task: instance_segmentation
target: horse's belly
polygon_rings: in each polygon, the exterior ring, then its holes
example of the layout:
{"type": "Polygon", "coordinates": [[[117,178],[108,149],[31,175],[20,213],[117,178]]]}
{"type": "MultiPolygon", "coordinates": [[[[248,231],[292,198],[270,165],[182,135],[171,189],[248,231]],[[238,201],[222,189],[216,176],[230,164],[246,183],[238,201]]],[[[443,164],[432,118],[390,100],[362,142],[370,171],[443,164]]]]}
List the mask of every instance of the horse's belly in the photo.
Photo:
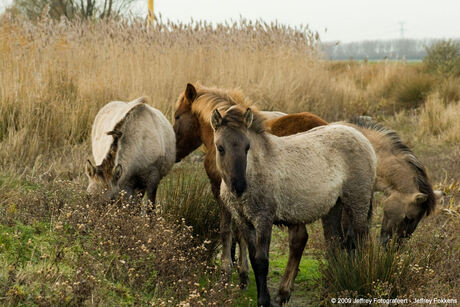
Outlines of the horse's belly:
{"type": "Polygon", "coordinates": [[[315,184],[296,186],[295,184],[285,185],[284,191],[280,193],[277,200],[276,220],[292,223],[311,223],[326,215],[336,203],[341,194],[342,188],[342,178],[338,177],[333,179],[327,179],[327,182],[318,182],[315,184]]]}
{"type": "Polygon", "coordinates": [[[286,203],[282,203],[277,206],[276,220],[279,222],[306,224],[312,223],[322,217],[326,215],[335,204],[339,196],[340,195],[335,194],[331,194],[324,197],[318,198],[314,201],[306,199],[301,199],[291,202],[291,205],[287,206],[286,203]]]}

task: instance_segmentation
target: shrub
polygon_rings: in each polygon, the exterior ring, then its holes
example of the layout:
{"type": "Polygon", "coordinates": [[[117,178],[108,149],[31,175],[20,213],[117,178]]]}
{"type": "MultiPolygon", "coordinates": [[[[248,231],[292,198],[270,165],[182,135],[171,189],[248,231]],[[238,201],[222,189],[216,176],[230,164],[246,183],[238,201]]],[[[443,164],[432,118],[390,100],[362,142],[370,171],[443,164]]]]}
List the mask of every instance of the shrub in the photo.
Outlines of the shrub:
{"type": "Polygon", "coordinates": [[[440,97],[444,103],[444,104],[448,104],[448,103],[460,101],[460,78],[458,78],[450,77],[442,80],[438,87],[438,90],[440,97]]]}
{"type": "Polygon", "coordinates": [[[426,97],[431,90],[433,86],[433,79],[428,75],[421,73],[417,73],[413,75],[404,76],[400,81],[396,88],[394,95],[396,109],[405,109],[416,108],[422,105],[426,97]]]}
{"type": "Polygon", "coordinates": [[[435,81],[430,75],[420,72],[416,69],[412,69],[408,68],[408,69],[392,74],[388,79],[384,81],[384,86],[382,90],[382,95],[388,99],[387,108],[391,108],[394,113],[404,109],[409,109],[416,108],[422,105],[426,97],[432,89],[435,81]]]}
{"type": "Polygon", "coordinates": [[[25,193],[18,193],[10,200],[14,205],[0,207],[0,222],[11,226],[0,226],[0,294],[8,304],[68,305],[77,306],[88,304],[118,305],[127,303],[140,305],[155,304],[176,305],[182,302],[194,305],[207,301],[230,304],[236,292],[232,285],[226,285],[219,281],[220,271],[209,258],[208,241],[202,242],[194,236],[192,229],[181,220],[173,222],[162,216],[163,211],[155,207],[152,214],[146,216],[145,212],[151,204],[141,204],[134,199],[130,201],[120,200],[107,204],[87,196],[76,182],[57,181],[53,183],[41,182],[36,189],[25,193]]]}
{"type": "Polygon", "coordinates": [[[423,60],[427,71],[439,74],[443,76],[456,76],[460,75],[460,43],[449,40],[444,40],[433,44],[425,48],[427,53],[423,60]]]}
{"type": "Polygon", "coordinates": [[[410,252],[401,253],[395,245],[391,246],[386,251],[375,238],[351,253],[344,250],[335,250],[330,252],[326,258],[328,263],[322,266],[322,276],[325,287],[330,297],[340,297],[345,294],[353,294],[357,297],[367,297],[392,298],[402,294],[413,285],[407,281],[413,277],[412,270],[414,265],[418,266],[416,259],[410,252]]]}

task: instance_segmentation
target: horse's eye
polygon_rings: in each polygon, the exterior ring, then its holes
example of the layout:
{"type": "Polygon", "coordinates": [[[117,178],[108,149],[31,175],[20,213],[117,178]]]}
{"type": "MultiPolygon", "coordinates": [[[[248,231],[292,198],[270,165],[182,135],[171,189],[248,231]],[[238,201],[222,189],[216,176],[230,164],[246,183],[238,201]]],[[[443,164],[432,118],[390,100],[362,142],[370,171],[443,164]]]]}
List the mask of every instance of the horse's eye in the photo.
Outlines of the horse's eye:
{"type": "Polygon", "coordinates": [[[180,116],[181,115],[175,115],[175,120],[178,120],[180,116]]]}
{"type": "Polygon", "coordinates": [[[246,153],[249,151],[250,147],[250,145],[248,144],[245,149],[246,153]]]}
{"type": "Polygon", "coordinates": [[[224,155],[225,151],[223,147],[224,146],[219,145],[218,148],[219,153],[222,155],[224,155]]]}

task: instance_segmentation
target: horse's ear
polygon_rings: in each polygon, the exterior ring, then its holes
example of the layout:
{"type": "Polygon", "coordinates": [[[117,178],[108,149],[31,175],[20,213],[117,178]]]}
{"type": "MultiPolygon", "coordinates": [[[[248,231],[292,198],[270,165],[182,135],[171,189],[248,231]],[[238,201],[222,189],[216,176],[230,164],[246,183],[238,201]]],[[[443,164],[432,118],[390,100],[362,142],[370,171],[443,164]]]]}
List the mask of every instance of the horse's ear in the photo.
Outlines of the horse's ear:
{"type": "Polygon", "coordinates": [[[113,181],[115,182],[119,180],[122,174],[122,166],[119,164],[118,163],[113,172],[113,181]]]}
{"type": "Polygon", "coordinates": [[[221,125],[222,121],[222,117],[220,113],[216,108],[212,113],[210,122],[213,129],[215,132],[221,125]]]}
{"type": "Polygon", "coordinates": [[[428,196],[427,194],[421,193],[416,193],[414,197],[414,200],[416,204],[421,204],[425,202],[427,200],[428,196]]]}
{"type": "Polygon", "coordinates": [[[107,135],[112,136],[115,138],[120,138],[122,136],[122,132],[120,131],[113,130],[108,132],[107,131],[107,135]]]}
{"type": "Polygon", "coordinates": [[[92,176],[93,178],[96,173],[96,169],[92,164],[90,160],[88,158],[86,166],[86,172],[87,176],[91,178],[92,176]]]}
{"type": "Polygon", "coordinates": [[[253,114],[250,108],[247,108],[247,109],[244,115],[244,122],[247,128],[248,128],[252,125],[253,119],[253,114]]]}
{"type": "Polygon", "coordinates": [[[440,190],[435,190],[433,191],[435,196],[435,197],[437,201],[441,200],[442,198],[446,196],[446,193],[440,190]]]}
{"type": "Polygon", "coordinates": [[[185,98],[190,102],[188,103],[193,103],[193,102],[196,98],[197,97],[197,93],[196,89],[194,85],[190,83],[188,83],[186,87],[185,94],[185,98]]]}

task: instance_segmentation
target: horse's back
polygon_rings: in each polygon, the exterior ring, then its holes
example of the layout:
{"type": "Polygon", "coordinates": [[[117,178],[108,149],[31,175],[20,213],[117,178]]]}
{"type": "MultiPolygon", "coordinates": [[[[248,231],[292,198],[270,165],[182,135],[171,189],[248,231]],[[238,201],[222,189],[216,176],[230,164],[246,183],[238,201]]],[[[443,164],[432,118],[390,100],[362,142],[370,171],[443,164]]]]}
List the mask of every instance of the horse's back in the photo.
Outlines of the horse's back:
{"type": "Polygon", "coordinates": [[[160,156],[168,170],[173,163],[175,155],[175,137],[173,129],[171,125],[164,115],[158,110],[145,103],[146,99],[142,97],[129,102],[114,101],[107,104],[99,111],[95,119],[92,130],[92,146],[93,154],[96,164],[100,164],[107,154],[113,141],[113,137],[106,133],[111,131],[122,122],[122,136],[119,142],[120,144],[117,154],[117,163],[119,159],[128,160],[128,164],[133,165],[132,161],[137,159],[137,165],[154,163],[160,156]]]}
{"type": "Polygon", "coordinates": [[[113,140],[111,136],[107,135],[107,132],[111,131],[115,126],[135,104],[133,102],[129,103],[118,101],[112,101],[102,107],[98,112],[93,123],[92,132],[92,146],[93,156],[97,166],[99,165],[105,157],[109,150],[113,140]]]}
{"type": "Polygon", "coordinates": [[[260,114],[264,116],[266,119],[267,120],[271,120],[279,118],[288,114],[278,111],[260,111],[260,114]]]}
{"type": "Polygon", "coordinates": [[[278,136],[286,136],[303,132],[307,131],[318,126],[327,125],[327,122],[312,113],[306,112],[301,113],[291,114],[269,120],[266,123],[267,130],[271,133],[278,136]]]}
{"type": "Polygon", "coordinates": [[[134,169],[140,169],[153,164],[157,167],[163,177],[173,164],[175,159],[175,135],[171,125],[162,112],[146,104],[142,104],[133,109],[130,117],[124,125],[120,142],[120,148],[117,154],[117,160],[123,160],[134,169]]]}
{"type": "Polygon", "coordinates": [[[294,221],[308,223],[312,222],[324,215],[334,206],[338,198],[346,194],[353,193],[354,189],[358,190],[367,189],[371,192],[375,179],[375,171],[376,159],[374,150],[367,139],[356,129],[336,124],[318,127],[306,132],[280,138],[275,136],[269,136],[272,142],[277,143],[273,147],[275,159],[266,159],[265,164],[270,173],[267,177],[267,182],[263,183],[256,180],[256,185],[264,186],[264,190],[260,194],[273,195],[273,199],[277,204],[277,218],[281,221],[294,221]]]}

